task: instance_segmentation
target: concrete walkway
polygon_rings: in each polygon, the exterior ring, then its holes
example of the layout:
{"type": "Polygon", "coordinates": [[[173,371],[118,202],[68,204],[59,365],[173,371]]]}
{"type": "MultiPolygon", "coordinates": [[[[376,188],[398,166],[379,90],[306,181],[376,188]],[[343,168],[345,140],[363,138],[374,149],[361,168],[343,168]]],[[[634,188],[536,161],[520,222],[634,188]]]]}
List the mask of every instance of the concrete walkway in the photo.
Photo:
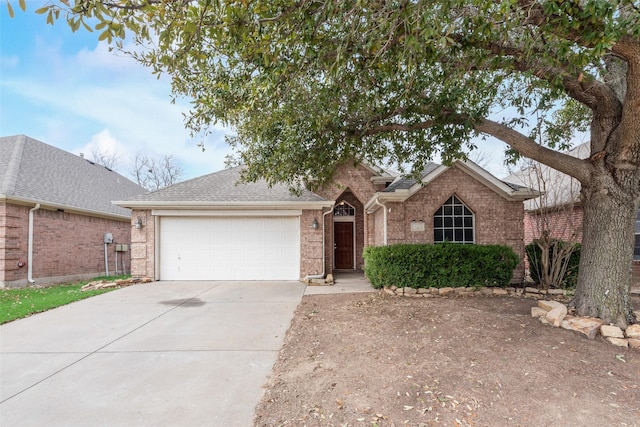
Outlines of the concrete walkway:
{"type": "Polygon", "coordinates": [[[337,276],[335,286],[306,287],[298,282],[159,282],[128,287],[0,326],[0,426],[251,426],[255,406],[263,394],[263,387],[274,364],[295,310],[304,294],[374,291],[361,275],[337,276]]]}

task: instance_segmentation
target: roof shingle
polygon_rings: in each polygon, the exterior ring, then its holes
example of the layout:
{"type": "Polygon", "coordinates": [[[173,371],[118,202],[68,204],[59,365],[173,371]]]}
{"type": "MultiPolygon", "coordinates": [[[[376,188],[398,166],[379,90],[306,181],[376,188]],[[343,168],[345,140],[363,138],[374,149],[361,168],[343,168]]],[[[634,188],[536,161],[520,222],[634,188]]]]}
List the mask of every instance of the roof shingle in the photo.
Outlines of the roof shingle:
{"type": "Polygon", "coordinates": [[[288,187],[283,184],[277,184],[270,187],[263,179],[256,182],[244,183],[240,182],[242,166],[232,168],[227,169],[182,182],[173,185],[150,193],[136,195],[123,201],[126,202],[147,202],[210,202],[214,203],[225,202],[307,202],[325,201],[327,200],[310,191],[304,191],[299,195],[292,194],[288,187]]]}
{"type": "Polygon", "coordinates": [[[130,216],[130,210],[110,203],[114,200],[125,198],[146,191],[145,189],[119,174],[102,166],[70,153],[24,135],[0,137],[0,197],[20,199],[30,201],[103,214],[121,216],[130,216]]]}

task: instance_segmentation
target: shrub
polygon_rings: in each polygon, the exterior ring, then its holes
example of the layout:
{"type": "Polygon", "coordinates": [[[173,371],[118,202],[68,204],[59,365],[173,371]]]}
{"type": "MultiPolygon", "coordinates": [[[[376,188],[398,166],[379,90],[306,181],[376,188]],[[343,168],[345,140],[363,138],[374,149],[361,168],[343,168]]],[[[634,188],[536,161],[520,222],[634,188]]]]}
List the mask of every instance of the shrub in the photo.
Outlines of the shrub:
{"type": "MultiPolygon", "coordinates": [[[[567,262],[566,269],[561,277],[553,278],[554,283],[547,284],[547,286],[566,288],[574,288],[577,283],[578,271],[581,247],[580,243],[574,243],[567,262]]],[[[542,281],[542,267],[541,263],[542,255],[542,249],[536,240],[525,247],[525,251],[529,264],[529,271],[531,278],[535,283],[543,285],[542,281]]],[[[548,270],[556,268],[560,271],[562,267],[559,263],[564,262],[561,258],[565,256],[567,246],[572,244],[561,240],[555,240],[548,244],[549,261],[548,270]]],[[[550,274],[547,276],[554,276],[550,274]]]]}
{"type": "Polygon", "coordinates": [[[367,247],[364,252],[365,264],[365,272],[375,289],[387,286],[420,288],[429,287],[466,287],[489,286],[506,286],[510,283],[514,268],[521,261],[511,248],[503,245],[474,245],[450,243],[440,244],[401,244],[377,247],[367,247]]]}

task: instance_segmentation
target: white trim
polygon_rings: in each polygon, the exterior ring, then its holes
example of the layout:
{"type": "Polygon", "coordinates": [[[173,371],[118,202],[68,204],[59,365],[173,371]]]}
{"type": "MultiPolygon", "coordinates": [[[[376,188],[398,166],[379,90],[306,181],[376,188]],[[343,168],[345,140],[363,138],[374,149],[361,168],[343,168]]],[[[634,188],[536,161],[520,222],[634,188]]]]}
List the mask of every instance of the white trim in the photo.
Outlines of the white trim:
{"type": "Polygon", "coordinates": [[[130,223],[131,215],[123,215],[80,208],[68,205],[60,204],[37,199],[33,199],[11,196],[6,196],[0,195],[0,200],[5,200],[7,203],[18,204],[26,206],[30,206],[35,204],[39,204],[43,210],[52,209],[61,209],[68,213],[86,215],[115,220],[124,220],[130,223]]]}
{"type": "Polygon", "coordinates": [[[284,209],[299,209],[320,210],[326,207],[331,207],[334,202],[327,200],[325,201],[259,201],[255,202],[247,201],[147,201],[115,201],[111,203],[122,207],[142,209],[182,209],[186,210],[191,209],[221,209],[219,210],[227,209],[231,210],[236,209],[269,209],[273,210],[284,209]]]}
{"type": "Polygon", "coordinates": [[[290,209],[291,210],[191,210],[169,209],[151,209],[151,215],[158,216],[177,216],[190,217],[194,216],[201,217],[207,216],[212,217],[272,217],[295,216],[301,216],[303,211],[290,209]]]}

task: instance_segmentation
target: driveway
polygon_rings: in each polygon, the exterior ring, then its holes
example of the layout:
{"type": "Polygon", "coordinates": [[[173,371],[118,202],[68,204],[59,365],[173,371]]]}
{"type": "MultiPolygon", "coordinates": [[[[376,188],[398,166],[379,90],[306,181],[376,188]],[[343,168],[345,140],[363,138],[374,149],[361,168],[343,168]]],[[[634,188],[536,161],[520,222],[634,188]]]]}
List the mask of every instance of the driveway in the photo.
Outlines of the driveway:
{"type": "Polygon", "coordinates": [[[305,290],[305,285],[295,282],[156,282],[122,289],[0,326],[0,426],[205,426],[251,426],[254,408],[263,393],[262,387],[275,362],[286,331],[305,290]]]}

